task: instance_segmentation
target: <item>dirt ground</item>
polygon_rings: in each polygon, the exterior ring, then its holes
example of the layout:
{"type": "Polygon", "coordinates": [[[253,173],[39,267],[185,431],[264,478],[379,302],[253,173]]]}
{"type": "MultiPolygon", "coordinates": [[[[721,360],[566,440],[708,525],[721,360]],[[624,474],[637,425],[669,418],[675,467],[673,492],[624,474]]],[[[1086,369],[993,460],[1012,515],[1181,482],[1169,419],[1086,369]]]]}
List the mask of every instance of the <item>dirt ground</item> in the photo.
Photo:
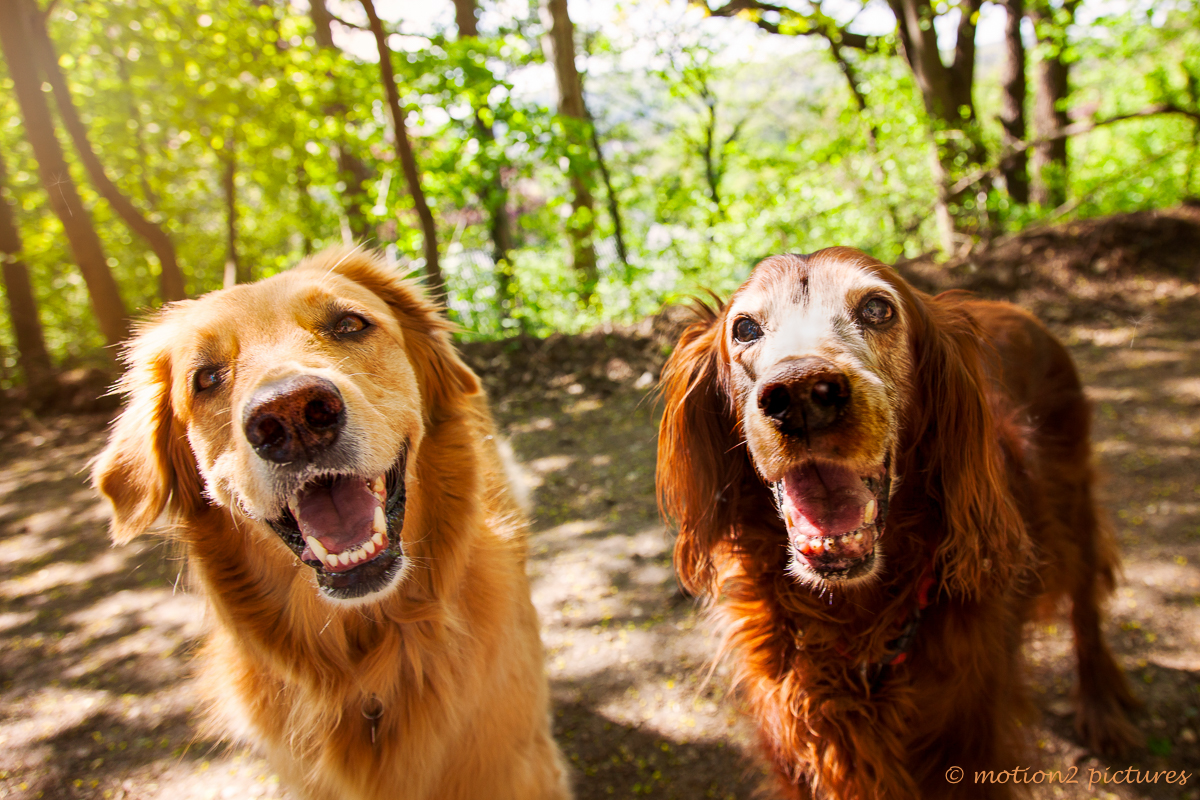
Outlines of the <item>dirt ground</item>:
{"type": "MultiPolygon", "coordinates": [[[[713,643],[692,601],[678,593],[672,576],[669,533],[659,520],[652,492],[658,407],[652,393],[679,314],[668,314],[639,326],[568,337],[470,345],[466,355],[487,382],[501,425],[510,437],[534,490],[531,577],[547,650],[559,739],[573,765],[577,797],[751,798],[761,778],[751,756],[751,737],[722,667],[706,680],[713,643]]],[[[1103,494],[1124,550],[1125,570],[1105,631],[1146,706],[1136,719],[1147,746],[1125,759],[1104,760],[1086,751],[1074,735],[1068,708],[1073,674],[1068,627],[1061,623],[1032,628],[1026,650],[1042,720],[1031,732],[1042,768],[1079,768],[1075,784],[1036,787],[1037,798],[1200,798],[1200,247],[1200,210],[1180,209],[1033,231],[950,268],[917,261],[901,266],[912,281],[928,288],[963,286],[1016,300],[1040,313],[1070,345],[1096,407],[1095,447],[1107,480],[1103,494]],[[1127,767],[1189,772],[1187,784],[1106,785],[1088,778],[1127,767]]],[[[180,556],[153,536],[115,549],[105,535],[107,512],[85,483],[86,462],[101,446],[109,412],[25,414],[13,411],[0,426],[0,798],[243,798],[288,796],[253,752],[198,737],[187,661],[204,628],[202,603],[185,589],[180,556]]]]}

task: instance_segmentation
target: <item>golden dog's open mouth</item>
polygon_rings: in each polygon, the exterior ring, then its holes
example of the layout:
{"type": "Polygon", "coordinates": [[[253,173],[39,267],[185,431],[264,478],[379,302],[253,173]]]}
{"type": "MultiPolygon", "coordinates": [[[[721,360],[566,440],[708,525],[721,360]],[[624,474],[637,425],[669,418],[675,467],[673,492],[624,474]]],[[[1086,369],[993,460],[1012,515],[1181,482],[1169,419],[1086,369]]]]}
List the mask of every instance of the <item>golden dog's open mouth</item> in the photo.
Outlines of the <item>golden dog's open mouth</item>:
{"type": "Polygon", "coordinates": [[[869,574],[874,564],[877,544],[884,531],[890,491],[890,470],[887,461],[872,474],[862,475],[842,465],[826,462],[809,462],[790,470],[772,486],[778,508],[787,528],[789,544],[795,567],[808,570],[821,579],[839,581],[855,579],[869,574]]]}
{"type": "Polygon", "coordinates": [[[393,466],[380,475],[328,474],[307,482],[290,497],[282,515],[268,522],[300,560],[315,570],[320,588],[326,595],[338,599],[358,598],[386,588],[403,565],[404,555],[400,537],[405,513],[405,450],[393,466]]]}

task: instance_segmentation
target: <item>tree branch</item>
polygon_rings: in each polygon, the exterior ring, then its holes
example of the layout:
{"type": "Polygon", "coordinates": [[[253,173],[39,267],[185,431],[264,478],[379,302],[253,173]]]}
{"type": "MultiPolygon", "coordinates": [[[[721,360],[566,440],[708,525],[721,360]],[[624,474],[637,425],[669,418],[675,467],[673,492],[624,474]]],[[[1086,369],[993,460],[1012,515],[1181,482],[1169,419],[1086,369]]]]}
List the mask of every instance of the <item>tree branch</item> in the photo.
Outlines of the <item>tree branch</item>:
{"type": "Polygon", "coordinates": [[[371,31],[370,27],[350,22],[331,12],[327,11],[329,18],[343,26],[349,28],[364,31],[371,31]]]}
{"type": "Polygon", "coordinates": [[[1000,173],[1007,165],[1009,160],[1015,156],[1039,145],[1084,134],[1098,128],[1125,121],[1163,115],[1174,114],[1186,117],[1200,124],[1200,111],[1189,109],[1170,103],[1163,103],[1147,107],[1137,111],[1117,115],[1099,120],[1082,120],[1055,131],[1048,136],[1020,143],[1005,153],[996,166],[978,171],[962,179],[951,187],[950,192],[956,194],[1000,173]]]}
{"type": "Polygon", "coordinates": [[[878,47],[877,37],[850,32],[839,26],[834,26],[835,30],[829,30],[823,25],[813,26],[804,14],[794,9],[757,0],[727,0],[724,5],[714,8],[708,0],[689,0],[690,4],[703,8],[712,17],[734,17],[746,12],[752,13],[751,20],[761,29],[774,34],[798,36],[819,36],[829,39],[836,35],[839,45],[869,52],[877,52],[878,47]],[[805,23],[807,27],[790,29],[762,18],[761,13],[772,12],[780,14],[783,18],[805,23]]]}

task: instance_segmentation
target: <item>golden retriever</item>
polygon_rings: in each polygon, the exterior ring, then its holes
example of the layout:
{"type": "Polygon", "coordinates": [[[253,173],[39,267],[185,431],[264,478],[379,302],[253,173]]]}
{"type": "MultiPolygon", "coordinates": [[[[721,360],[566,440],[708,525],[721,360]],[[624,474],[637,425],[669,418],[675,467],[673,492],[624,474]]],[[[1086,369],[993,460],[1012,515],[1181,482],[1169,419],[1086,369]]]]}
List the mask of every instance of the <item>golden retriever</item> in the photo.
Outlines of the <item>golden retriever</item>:
{"type": "Polygon", "coordinates": [[[120,385],[127,402],[93,468],[93,482],[113,504],[113,540],[123,543],[147,529],[166,511],[212,610],[213,626],[199,658],[200,687],[218,731],[257,743],[291,791],[311,800],[501,798],[528,800],[570,797],[564,762],[551,736],[544,657],[525,569],[524,522],[506,479],[490,414],[477,376],[460,360],[448,338],[449,324],[416,284],[399,279],[372,254],[333,248],[276,277],[170,305],[140,329],[125,353],[128,370],[120,385]]]}

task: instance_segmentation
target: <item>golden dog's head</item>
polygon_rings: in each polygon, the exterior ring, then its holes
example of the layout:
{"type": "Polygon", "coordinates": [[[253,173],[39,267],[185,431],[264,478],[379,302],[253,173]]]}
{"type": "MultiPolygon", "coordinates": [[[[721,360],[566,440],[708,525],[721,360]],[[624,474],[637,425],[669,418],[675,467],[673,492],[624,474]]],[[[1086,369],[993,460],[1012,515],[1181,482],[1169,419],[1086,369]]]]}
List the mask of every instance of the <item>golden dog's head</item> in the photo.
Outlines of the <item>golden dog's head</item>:
{"type": "Polygon", "coordinates": [[[121,542],[147,529],[164,510],[183,521],[196,520],[214,506],[224,508],[250,535],[270,529],[313,571],[323,595],[336,600],[372,599],[398,584],[408,567],[404,526],[411,458],[437,415],[480,389],[477,379],[452,350],[448,337],[449,324],[415,284],[400,279],[373,255],[334,248],[274,277],[168,306],[141,329],[124,354],[128,369],[120,385],[128,401],[93,469],[93,482],[114,504],[113,537],[121,542]],[[243,526],[241,519],[265,524],[243,526]]]}

